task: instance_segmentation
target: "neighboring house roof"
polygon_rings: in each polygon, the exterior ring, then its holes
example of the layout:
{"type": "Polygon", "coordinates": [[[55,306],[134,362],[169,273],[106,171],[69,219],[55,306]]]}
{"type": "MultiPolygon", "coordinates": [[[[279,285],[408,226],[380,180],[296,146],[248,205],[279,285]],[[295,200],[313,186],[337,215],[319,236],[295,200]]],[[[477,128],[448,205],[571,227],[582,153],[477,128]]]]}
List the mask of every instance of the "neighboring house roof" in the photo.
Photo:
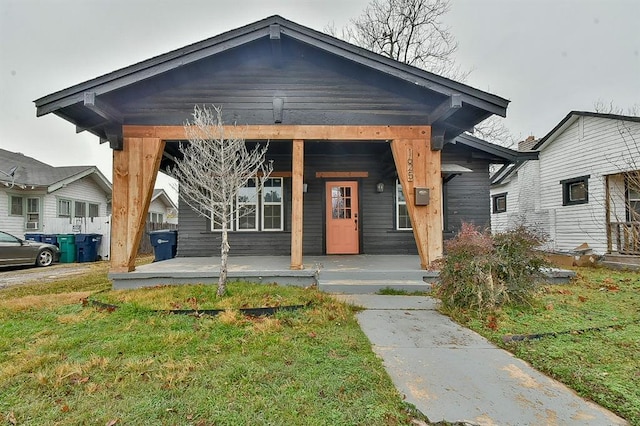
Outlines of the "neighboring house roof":
{"type": "Polygon", "coordinates": [[[607,119],[627,121],[640,122],[640,117],[636,116],[630,116],[592,112],[580,111],[571,111],[546,135],[537,142],[532,149],[540,151],[554,141],[556,137],[562,133],[581,116],[590,117],[606,118],[607,119]]]}
{"type": "Polygon", "coordinates": [[[112,187],[110,183],[97,167],[93,166],[73,166],[55,167],[47,164],[23,154],[0,149],[0,170],[6,173],[13,168],[16,167],[13,180],[4,174],[0,174],[0,180],[8,185],[10,182],[19,187],[35,187],[46,188],[48,192],[52,192],[84,177],[91,175],[98,185],[107,193],[111,193],[112,187]]]}
{"type": "Polygon", "coordinates": [[[177,210],[178,208],[171,198],[168,195],[164,189],[160,188],[153,189],[153,193],[151,201],[152,202],[157,199],[161,200],[169,207],[177,210]]]}
{"type": "MultiPolygon", "coordinates": [[[[384,78],[401,81],[424,102],[428,101],[428,107],[421,112],[425,125],[439,125],[445,130],[448,141],[493,114],[505,116],[508,100],[426,71],[388,58],[275,15],[267,18],[110,73],[35,100],[38,116],[53,113],[93,133],[117,146],[113,136],[123,124],[136,124],[136,120],[144,121],[148,118],[137,115],[131,117],[123,115],[123,102],[128,102],[128,96],[119,96],[126,90],[144,90],[140,83],[149,83],[148,90],[153,90],[154,80],[176,74],[197,63],[232,51],[237,52],[240,47],[252,45],[272,51],[278,65],[277,57],[284,54],[284,44],[280,52],[280,42],[294,42],[312,48],[314,52],[340,59],[343,64],[357,64],[383,74],[384,78]]],[[[189,79],[182,75],[182,78],[167,78],[168,84],[183,83],[189,79]]],[[[222,61],[217,67],[224,66],[222,61]]]]}

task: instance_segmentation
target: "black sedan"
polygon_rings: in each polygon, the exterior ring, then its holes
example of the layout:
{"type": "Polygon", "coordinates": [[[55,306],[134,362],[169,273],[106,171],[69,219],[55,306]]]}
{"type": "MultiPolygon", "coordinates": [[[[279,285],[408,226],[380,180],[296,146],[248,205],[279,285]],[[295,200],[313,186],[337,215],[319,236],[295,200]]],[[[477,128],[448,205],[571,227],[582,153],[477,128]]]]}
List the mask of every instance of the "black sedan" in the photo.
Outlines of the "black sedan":
{"type": "Polygon", "coordinates": [[[33,241],[22,240],[10,234],[0,231],[0,267],[9,266],[27,265],[48,266],[59,259],[60,252],[57,246],[50,244],[33,241]]]}

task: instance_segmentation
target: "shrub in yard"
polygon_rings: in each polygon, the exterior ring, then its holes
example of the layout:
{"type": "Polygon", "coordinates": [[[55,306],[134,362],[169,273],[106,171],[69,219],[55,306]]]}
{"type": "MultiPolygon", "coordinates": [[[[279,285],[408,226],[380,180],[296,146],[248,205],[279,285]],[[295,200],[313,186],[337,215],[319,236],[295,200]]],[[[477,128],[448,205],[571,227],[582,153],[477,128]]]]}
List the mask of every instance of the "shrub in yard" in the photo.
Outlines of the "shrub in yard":
{"type": "Polygon", "coordinates": [[[527,301],[534,292],[541,273],[539,269],[545,265],[544,257],[534,249],[545,240],[539,234],[522,226],[494,236],[468,223],[463,223],[460,232],[452,239],[445,243],[445,255],[440,264],[440,279],[435,291],[445,308],[476,309],[479,313],[491,311],[509,302],[521,303],[527,301]]]}

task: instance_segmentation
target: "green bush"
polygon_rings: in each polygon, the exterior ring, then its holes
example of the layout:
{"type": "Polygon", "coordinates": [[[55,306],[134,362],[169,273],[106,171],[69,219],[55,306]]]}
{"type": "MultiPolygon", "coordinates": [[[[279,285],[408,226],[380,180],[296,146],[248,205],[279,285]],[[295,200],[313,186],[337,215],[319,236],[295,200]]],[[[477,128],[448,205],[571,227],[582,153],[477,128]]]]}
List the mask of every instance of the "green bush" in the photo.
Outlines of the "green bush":
{"type": "Polygon", "coordinates": [[[541,268],[547,265],[541,253],[534,249],[546,241],[540,234],[523,226],[493,236],[487,232],[483,232],[473,225],[463,223],[460,232],[452,239],[445,243],[445,255],[440,264],[440,277],[436,289],[436,295],[441,299],[444,308],[476,309],[479,313],[490,312],[507,303],[520,303],[527,302],[535,291],[541,276],[541,268]]]}

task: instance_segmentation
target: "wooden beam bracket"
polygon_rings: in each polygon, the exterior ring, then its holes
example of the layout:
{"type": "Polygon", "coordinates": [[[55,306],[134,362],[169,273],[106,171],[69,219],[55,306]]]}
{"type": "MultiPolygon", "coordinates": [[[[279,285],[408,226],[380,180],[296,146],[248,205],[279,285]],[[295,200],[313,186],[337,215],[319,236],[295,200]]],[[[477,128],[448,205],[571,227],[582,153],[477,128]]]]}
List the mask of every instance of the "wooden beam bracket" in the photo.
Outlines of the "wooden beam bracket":
{"type": "Polygon", "coordinates": [[[453,94],[443,102],[430,113],[428,118],[429,124],[436,125],[442,123],[462,108],[462,96],[459,94],[453,94]]]}
{"type": "Polygon", "coordinates": [[[284,99],[279,97],[274,97],[273,100],[273,111],[274,123],[278,124],[282,123],[283,117],[283,111],[284,99]]]}
{"type": "Polygon", "coordinates": [[[282,67],[282,59],[281,36],[281,28],[279,24],[272,24],[269,28],[273,60],[276,67],[282,67]]]}
{"type": "Polygon", "coordinates": [[[433,126],[430,141],[430,149],[433,151],[440,151],[443,149],[445,142],[445,131],[444,127],[439,126],[434,128],[433,126]]]}
{"type": "Polygon", "coordinates": [[[97,97],[95,92],[84,92],[84,106],[108,121],[117,123],[121,125],[124,121],[121,113],[114,108],[109,104],[103,101],[97,97]]]}

